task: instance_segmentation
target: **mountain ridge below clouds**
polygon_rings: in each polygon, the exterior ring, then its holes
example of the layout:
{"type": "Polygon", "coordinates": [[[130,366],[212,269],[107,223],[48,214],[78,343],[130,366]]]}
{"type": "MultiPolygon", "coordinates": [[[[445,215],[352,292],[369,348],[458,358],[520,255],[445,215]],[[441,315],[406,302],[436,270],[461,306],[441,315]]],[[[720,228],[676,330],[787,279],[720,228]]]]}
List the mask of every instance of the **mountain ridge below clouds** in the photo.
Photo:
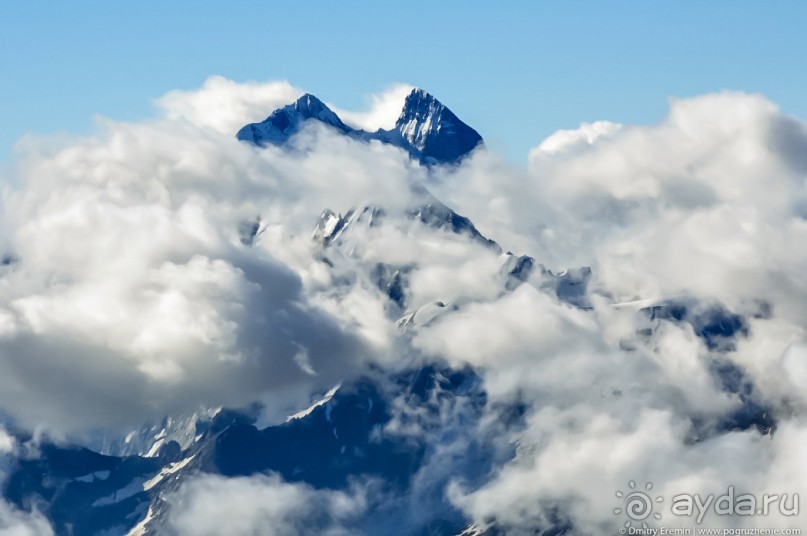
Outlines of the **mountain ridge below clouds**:
{"type": "MultiPolygon", "coordinates": [[[[670,333],[693,346],[693,360],[706,361],[699,389],[713,385],[718,396],[733,402],[707,412],[682,409],[687,450],[730,433],[752,431],[772,439],[781,419],[747,367],[733,356],[752,334],[752,320],[772,317],[772,305],[764,301],[741,307],[685,296],[618,303],[608,287],[589,289],[593,269],[583,267],[554,272],[529,255],[513,254],[429,192],[417,166],[404,165],[412,174],[404,199],[385,207],[356,195],[349,206],[324,208],[310,236],[310,266],[322,274],[322,290],[339,308],[355,307],[363,318],[389,329],[397,362],[371,362],[359,377],[340,370],[316,397],[277,422],[261,421],[261,406],[209,408],[187,415],[174,414],[135,430],[113,431],[82,447],[22,432],[9,435],[15,448],[4,460],[0,434],[0,465],[5,463],[0,504],[48,522],[59,535],[254,534],[236,523],[247,498],[254,500],[255,524],[271,518],[298,527],[288,534],[325,533],[330,528],[372,535],[492,536],[502,534],[569,534],[579,529],[565,505],[533,505],[543,516],[514,521],[503,501],[479,515],[456,497],[483,492],[512,467],[531,468],[538,448],[526,431],[532,426],[541,438],[552,432],[530,422],[548,398],[566,387],[583,392],[575,407],[590,397],[610,420],[636,389],[643,398],[656,391],[656,376],[641,390],[645,367],[655,375],[670,333]],[[610,308],[629,311],[615,336],[599,341],[595,316],[610,308]],[[509,376],[525,376],[503,390],[488,367],[495,363],[509,376]],[[261,509],[278,497],[296,494],[298,499],[281,505],[273,518],[261,509]],[[629,374],[610,374],[611,355],[618,355],[629,374]],[[574,323],[575,339],[549,336],[574,323]],[[474,251],[458,255],[449,263],[443,259],[456,247],[474,251]],[[452,354],[455,339],[476,340],[452,354]],[[540,365],[549,373],[547,382],[534,373],[540,365]],[[532,400],[524,395],[531,383],[537,383],[532,400]],[[221,530],[203,526],[215,516],[221,530]],[[578,355],[595,356],[579,367],[578,355]],[[398,255],[404,244],[412,253],[398,255]],[[392,247],[371,249],[385,241],[392,247]],[[348,292],[360,289],[359,300],[348,292]],[[492,310],[491,299],[503,305],[492,310]],[[260,488],[268,494],[251,497],[260,488]],[[466,278],[461,286],[450,280],[466,278]]],[[[394,129],[369,132],[351,127],[319,99],[309,94],[238,131],[238,139],[258,147],[283,146],[308,125],[320,124],[360,143],[383,143],[399,147],[424,166],[457,165],[482,143],[481,137],[432,96],[417,88],[407,96],[394,129]]],[[[238,255],[259,256],[272,248],[271,231],[260,215],[239,222],[240,213],[222,223],[237,234],[238,255]]],[[[303,351],[286,357],[307,374],[318,374],[303,351]]],[[[303,196],[307,214],[326,204],[303,196]]],[[[261,314],[275,313],[277,305],[270,301],[253,310],[261,314]]],[[[687,395],[672,384],[661,394],[687,395]]],[[[280,158],[281,151],[267,151],[267,158],[280,158]]],[[[694,376],[686,370],[682,374],[689,386],[694,376]]]]}

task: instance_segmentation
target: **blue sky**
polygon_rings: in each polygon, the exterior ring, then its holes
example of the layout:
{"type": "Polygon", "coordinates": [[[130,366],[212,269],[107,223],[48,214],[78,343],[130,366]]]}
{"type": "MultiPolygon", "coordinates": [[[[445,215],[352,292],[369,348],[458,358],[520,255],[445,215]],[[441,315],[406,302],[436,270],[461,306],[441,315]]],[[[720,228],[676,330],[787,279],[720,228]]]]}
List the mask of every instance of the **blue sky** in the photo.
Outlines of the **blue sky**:
{"type": "Polygon", "coordinates": [[[9,2],[0,7],[0,93],[3,115],[0,125],[0,163],[10,161],[12,144],[24,133],[89,132],[95,113],[118,119],[136,119],[156,114],[150,101],[171,89],[197,87],[210,75],[219,74],[237,81],[283,79],[343,108],[362,108],[367,93],[380,91],[394,82],[408,82],[432,92],[485,137],[491,147],[516,161],[524,161],[528,149],[559,128],[575,128],[580,122],[606,119],[620,122],[653,123],[665,114],[668,96],[689,96],[722,89],[762,92],[794,116],[807,117],[807,31],[807,4],[800,2],[679,1],[539,2],[416,1],[375,3],[351,0],[336,2],[227,2],[201,1],[190,3],[156,1],[122,2],[9,2]]]}

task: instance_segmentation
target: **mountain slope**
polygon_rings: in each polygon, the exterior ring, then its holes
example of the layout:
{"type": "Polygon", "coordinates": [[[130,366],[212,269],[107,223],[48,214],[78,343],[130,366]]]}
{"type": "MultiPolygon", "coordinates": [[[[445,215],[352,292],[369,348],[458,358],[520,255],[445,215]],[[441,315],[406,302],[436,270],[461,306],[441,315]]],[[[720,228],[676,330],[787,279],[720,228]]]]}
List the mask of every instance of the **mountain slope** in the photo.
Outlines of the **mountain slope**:
{"type": "MultiPolygon", "coordinates": [[[[83,448],[42,443],[38,458],[17,460],[11,467],[3,498],[20,508],[35,504],[51,522],[57,534],[93,535],[98,534],[170,534],[169,517],[173,504],[170,498],[186,481],[204,473],[229,477],[279,473],[286,482],[302,482],[316,489],[349,489],[351,481],[364,478],[379,482],[387,498],[398,497],[365,520],[361,533],[382,534],[392,516],[405,535],[423,533],[412,508],[421,513],[425,505],[414,505],[412,486],[420,471],[430,470],[429,489],[441,497],[451,478],[459,476],[474,482],[487,475],[492,459],[491,447],[477,443],[464,425],[477,423],[487,399],[479,377],[471,369],[459,370],[426,366],[383,377],[365,378],[336,388],[323,401],[277,425],[259,429],[250,413],[223,409],[189,447],[181,450],[177,443],[168,443],[156,457],[126,456],[104,456],[83,448]],[[448,429],[464,455],[443,476],[430,468],[441,444],[448,429]],[[413,425],[422,432],[417,436],[389,429],[394,417],[393,406],[407,408],[413,425]],[[450,414],[456,423],[440,420],[450,414]]],[[[461,513],[446,500],[428,505],[433,511],[429,519],[437,519],[455,535],[466,523],[461,513]]]]}
{"type": "Polygon", "coordinates": [[[263,122],[246,125],[235,135],[239,140],[248,141],[257,145],[262,145],[268,143],[278,145],[285,143],[298,132],[304,122],[311,120],[319,121],[345,134],[355,132],[355,131],[343,123],[336,114],[317,98],[309,94],[305,94],[296,101],[282,108],[276,110],[263,122]]]}
{"type": "Polygon", "coordinates": [[[394,129],[406,143],[411,153],[416,155],[422,160],[439,163],[456,162],[482,142],[481,135],[464,123],[450,110],[428,93],[420,89],[415,89],[407,96],[401,115],[398,119],[394,129]]]}

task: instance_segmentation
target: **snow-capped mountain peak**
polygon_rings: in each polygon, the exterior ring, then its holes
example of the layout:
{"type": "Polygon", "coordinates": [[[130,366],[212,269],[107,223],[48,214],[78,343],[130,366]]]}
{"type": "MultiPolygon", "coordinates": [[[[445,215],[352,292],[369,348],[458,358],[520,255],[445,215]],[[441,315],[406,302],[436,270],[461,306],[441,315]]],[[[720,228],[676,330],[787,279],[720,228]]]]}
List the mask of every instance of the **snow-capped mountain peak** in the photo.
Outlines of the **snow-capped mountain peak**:
{"type": "Polygon", "coordinates": [[[246,141],[259,145],[271,144],[280,145],[286,142],[299,130],[303,123],[309,120],[317,120],[344,133],[352,132],[351,128],[345,125],[331,109],[316,97],[306,93],[299,98],[293,103],[276,110],[264,121],[247,125],[238,131],[236,136],[239,140],[246,141]]]}
{"type": "Polygon", "coordinates": [[[442,125],[439,120],[444,107],[430,95],[421,89],[414,89],[406,99],[403,111],[396,123],[396,127],[404,138],[414,147],[422,150],[425,146],[426,137],[434,130],[440,131],[442,125]]]}
{"type": "Polygon", "coordinates": [[[434,97],[422,89],[414,89],[405,99],[401,113],[393,129],[369,132],[348,126],[325,104],[313,95],[305,94],[293,103],[274,111],[268,118],[259,123],[252,123],[240,129],[236,136],[239,140],[249,142],[260,146],[268,144],[283,145],[309,120],[315,120],[325,124],[350,137],[368,142],[374,140],[400,147],[422,163],[428,165],[457,163],[482,142],[482,137],[434,97]]]}
{"type": "Polygon", "coordinates": [[[314,118],[331,125],[341,128],[345,128],[345,126],[335,113],[326,105],[316,97],[310,94],[306,93],[299,98],[293,105],[294,110],[300,117],[308,119],[314,118]]]}
{"type": "Polygon", "coordinates": [[[423,157],[445,162],[455,162],[474,149],[483,140],[478,133],[459,119],[453,112],[424,90],[416,88],[406,98],[402,112],[395,125],[395,129],[412,149],[420,153],[423,157]]]}

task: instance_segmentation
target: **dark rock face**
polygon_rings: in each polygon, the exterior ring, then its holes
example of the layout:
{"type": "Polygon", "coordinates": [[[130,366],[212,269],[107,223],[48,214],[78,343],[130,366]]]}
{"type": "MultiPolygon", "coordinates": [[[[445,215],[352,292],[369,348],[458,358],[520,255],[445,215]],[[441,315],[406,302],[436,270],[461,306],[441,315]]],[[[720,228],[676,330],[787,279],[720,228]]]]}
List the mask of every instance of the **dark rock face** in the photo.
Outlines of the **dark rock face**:
{"type": "Polygon", "coordinates": [[[697,336],[701,338],[709,350],[734,350],[734,340],[739,336],[748,336],[747,322],[741,315],[733,313],[720,305],[701,306],[694,300],[681,300],[672,300],[666,303],[654,306],[646,310],[651,319],[663,319],[681,323],[687,323],[691,325],[697,336]]]}
{"type": "MultiPolygon", "coordinates": [[[[430,496],[441,497],[450,479],[460,476],[474,482],[489,475],[492,459],[488,446],[479,443],[471,433],[464,437],[465,425],[477,423],[487,402],[481,379],[472,369],[456,370],[434,365],[401,372],[390,376],[365,377],[335,390],[332,397],[283,423],[259,429],[255,424],[259,407],[221,410],[213,419],[197,427],[198,439],[184,451],[174,442],[165,444],[156,457],[126,456],[105,456],[83,448],[42,442],[37,455],[13,461],[3,491],[3,498],[22,510],[38,509],[52,524],[57,534],[125,534],[143,519],[150,508],[154,515],[146,533],[160,535],[170,506],[162,500],[166,493],[176,490],[186,478],[202,473],[236,476],[276,473],[288,482],[302,482],[319,489],[348,489],[354,479],[366,477],[380,483],[385,494],[400,498],[379,514],[370,513],[368,523],[383,525],[388,514],[407,519],[412,482],[426,467],[439,466],[446,475],[430,470],[430,496]],[[447,427],[467,453],[450,466],[434,461],[437,446],[444,442],[447,427]],[[417,435],[389,431],[393,418],[406,420],[400,424],[421,430],[417,435]]],[[[434,505],[436,519],[449,535],[459,532],[466,522],[453,505],[446,501],[434,505]]]]}
{"type": "MultiPolygon", "coordinates": [[[[23,509],[35,506],[41,510],[51,522],[57,534],[93,534],[118,527],[122,530],[128,516],[148,505],[149,495],[143,490],[143,483],[153,476],[169,461],[163,458],[119,457],[104,456],[83,448],[67,447],[46,444],[41,446],[39,458],[18,461],[7,480],[4,491],[5,499],[23,509]]],[[[132,526],[138,519],[133,519],[132,526]]]]}
{"type": "Polygon", "coordinates": [[[407,214],[410,219],[416,220],[431,227],[441,229],[465,236],[499,253],[501,249],[496,242],[482,235],[469,218],[460,215],[445,205],[429,195],[423,205],[411,208],[407,214]]]}
{"type": "MultiPolygon", "coordinates": [[[[710,352],[709,370],[716,385],[722,390],[735,396],[739,404],[737,408],[722,416],[717,423],[704,423],[697,419],[693,421],[694,435],[699,438],[706,437],[716,432],[723,433],[732,431],[754,429],[763,434],[773,434],[776,429],[776,420],[771,407],[760,400],[755,387],[745,370],[731,359],[731,353],[735,351],[737,339],[749,336],[750,329],[746,317],[731,311],[719,303],[704,304],[693,298],[673,299],[642,310],[646,317],[652,321],[667,321],[679,324],[688,324],[710,352]]],[[[646,328],[644,335],[651,336],[654,328],[646,328]]]]}
{"type": "Polygon", "coordinates": [[[371,442],[372,431],[389,420],[385,402],[371,382],[363,381],[348,388],[323,405],[316,408],[303,418],[260,430],[253,425],[245,423],[236,423],[224,430],[204,456],[204,465],[209,471],[228,476],[241,476],[270,471],[278,473],[287,481],[301,481],[320,488],[340,488],[346,486],[348,477],[366,474],[383,475],[386,481],[403,486],[416,467],[420,465],[423,454],[422,448],[411,449],[387,439],[371,442]]]}
{"type": "Polygon", "coordinates": [[[482,142],[481,136],[474,130],[459,119],[454,113],[425,91],[415,88],[406,99],[403,110],[395,125],[394,132],[400,136],[403,147],[419,159],[428,163],[456,163],[482,142]]]}
{"type": "Polygon", "coordinates": [[[280,145],[289,140],[298,131],[306,120],[317,120],[346,134],[354,132],[351,128],[344,124],[335,113],[317,98],[309,94],[305,94],[293,103],[274,111],[264,122],[250,124],[240,129],[236,136],[239,140],[248,141],[257,145],[272,144],[280,145]]]}

